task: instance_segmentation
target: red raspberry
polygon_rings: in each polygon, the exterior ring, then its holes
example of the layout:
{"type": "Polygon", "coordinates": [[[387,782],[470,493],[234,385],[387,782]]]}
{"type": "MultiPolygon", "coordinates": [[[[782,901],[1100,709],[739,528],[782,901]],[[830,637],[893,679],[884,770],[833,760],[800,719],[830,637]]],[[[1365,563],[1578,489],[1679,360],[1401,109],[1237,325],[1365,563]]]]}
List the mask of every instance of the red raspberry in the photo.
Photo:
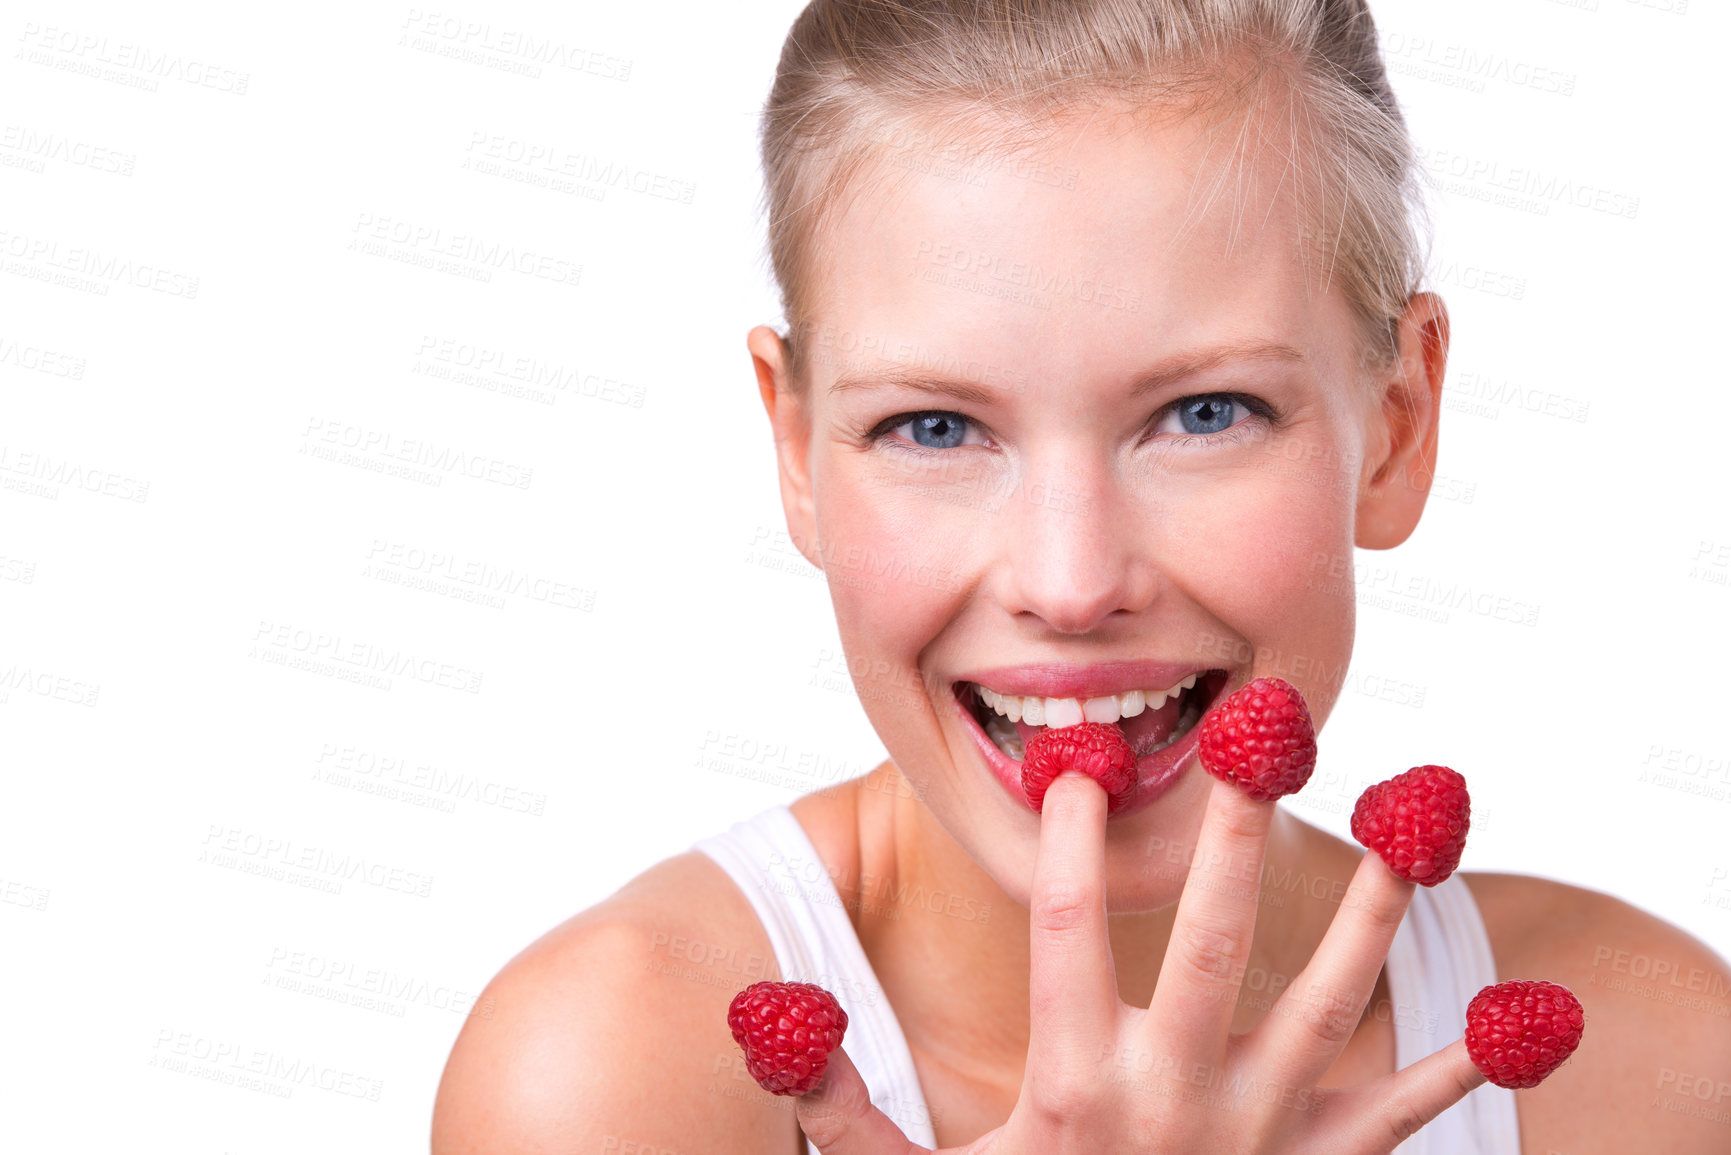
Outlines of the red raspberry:
{"type": "Polygon", "coordinates": [[[1404,880],[1432,887],[1448,878],[1459,865],[1469,828],[1470,802],[1463,775],[1445,766],[1424,764],[1366,789],[1357,801],[1351,821],[1351,832],[1356,840],[1379,855],[1394,874],[1404,880]]]}
{"type": "Polygon", "coordinates": [[[1493,1085],[1514,1089],[1534,1087],[1560,1065],[1579,1047],[1584,1027],[1583,1006],[1568,988],[1546,981],[1511,980],[1483,988],[1467,1005],[1465,1042],[1472,1061],[1493,1085]]]}
{"type": "Polygon", "coordinates": [[[1073,726],[1044,729],[1027,743],[1022,764],[1022,783],[1025,795],[1036,811],[1042,810],[1044,797],[1051,783],[1066,770],[1079,771],[1098,781],[1108,794],[1108,814],[1117,811],[1129,800],[1139,778],[1136,759],[1121,729],[1110,723],[1084,722],[1073,726]]]}
{"type": "Polygon", "coordinates": [[[748,1070],[764,1089],[778,1095],[802,1095],[810,1091],[823,1076],[830,1053],[841,1044],[849,1019],[833,995],[819,986],[810,983],[761,981],[748,986],[733,998],[728,1011],[728,1023],[734,1037],[744,1051],[748,1070]]]}
{"type": "Polygon", "coordinates": [[[1278,677],[1264,676],[1245,684],[1211,710],[1200,722],[1197,751],[1204,767],[1216,777],[1232,782],[1251,798],[1271,800],[1296,792],[1306,784],[1315,766],[1317,754],[1314,729],[1306,703],[1295,686],[1278,677]]]}

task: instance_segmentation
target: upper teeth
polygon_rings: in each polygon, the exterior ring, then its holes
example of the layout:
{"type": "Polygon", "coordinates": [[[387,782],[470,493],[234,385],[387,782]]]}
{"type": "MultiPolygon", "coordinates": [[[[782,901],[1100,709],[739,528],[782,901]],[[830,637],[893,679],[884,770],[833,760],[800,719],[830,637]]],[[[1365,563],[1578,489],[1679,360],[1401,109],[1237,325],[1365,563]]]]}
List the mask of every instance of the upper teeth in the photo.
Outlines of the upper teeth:
{"type": "Polygon", "coordinates": [[[1122,694],[1087,699],[1027,697],[999,694],[983,686],[976,686],[979,698],[996,712],[1014,722],[1020,721],[1032,726],[1064,727],[1084,722],[1113,722],[1138,715],[1145,710],[1158,710],[1184,690],[1193,687],[1199,675],[1191,674],[1172,687],[1162,690],[1133,690],[1122,694]]]}

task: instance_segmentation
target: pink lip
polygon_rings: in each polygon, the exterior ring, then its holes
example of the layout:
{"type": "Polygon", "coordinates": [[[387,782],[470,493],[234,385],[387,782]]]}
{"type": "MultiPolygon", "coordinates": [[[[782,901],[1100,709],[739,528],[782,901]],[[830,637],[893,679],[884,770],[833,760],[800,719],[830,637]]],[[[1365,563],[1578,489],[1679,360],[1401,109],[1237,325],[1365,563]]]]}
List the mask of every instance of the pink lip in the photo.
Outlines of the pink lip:
{"type": "MultiPolygon", "coordinates": [[[[1191,763],[1201,727],[1200,719],[1184,736],[1166,748],[1138,759],[1138,783],[1130,800],[1110,817],[1115,820],[1140,811],[1168,792],[1181,778],[1191,763]]],[[[1005,756],[983,731],[957,693],[952,692],[951,697],[954,709],[996,778],[1015,799],[1032,812],[1034,808],[1023,790],[1021,779],[1021,764],[1005,756]]],[[[1149,663],[1124,663],[1123,665],[1144,668],[1156,665],[1149,663]]]]}
{"type": "Polygon", "coordinates": [[[1202,673],[1211,667],[1187,663],[1138,660],[1127,660],[1082,666],[1050,663],[988,669],[962,674],[961,678],[1008,695],[1084,699],[1120,694],[1133,690],[1158,690],[1174,686],[1192,673],[1202,673]]]}

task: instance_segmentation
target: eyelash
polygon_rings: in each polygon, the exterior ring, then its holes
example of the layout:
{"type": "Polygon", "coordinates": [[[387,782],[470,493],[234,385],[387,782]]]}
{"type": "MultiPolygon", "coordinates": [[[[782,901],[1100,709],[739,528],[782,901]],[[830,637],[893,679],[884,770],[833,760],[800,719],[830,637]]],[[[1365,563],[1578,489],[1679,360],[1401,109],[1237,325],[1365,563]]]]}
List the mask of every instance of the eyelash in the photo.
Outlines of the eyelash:
{"type": "MultiPolygon", "coordinates": [[[[1243,406],[1253,415],[1271,426],[1280,425],[1280,416],[1268,403],[1257,397],[1235,392],[1212,392],[1182,396],[1164,406],[1150,417],[1149,424],[1154,425],[1185,402],[1206,397],[1223,397],[1243,406]]],[[[978,421],[954,411],[928,409],[897,414],[877,424],[867,435],[867,443],[873,446],[889,442],[889,434],[910,422],[926,416],[942,416],[956,418],[978,428],[978,421]]],[[[1180,434],[1166,435],[1165,444],[1176,447],[1217,444],[1239,440],[1250,421],[1239,421],[1226,429],[1212,434],[1180,434]]],[[[895,443],[899,450],[919,455],[949,454],[954,449],[934,449],[903,440],[895,443]]]]}

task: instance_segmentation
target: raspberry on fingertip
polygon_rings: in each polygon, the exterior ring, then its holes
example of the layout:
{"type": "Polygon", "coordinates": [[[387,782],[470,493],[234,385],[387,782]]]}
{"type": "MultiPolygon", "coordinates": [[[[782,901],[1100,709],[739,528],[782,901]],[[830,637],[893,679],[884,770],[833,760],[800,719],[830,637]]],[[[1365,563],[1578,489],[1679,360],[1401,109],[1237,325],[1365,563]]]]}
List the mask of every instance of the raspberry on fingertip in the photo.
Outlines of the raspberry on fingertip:
{"type": "Polygon", "coordinates": [[[1268,801],[1299,791],[1309,779],[1317,761],[1315,730],[1306,702],[1296,687],[1279,677],[1265,676],[1249,681],[1208,712],[1199,725],[1197,751],[1202,765],[1214,776],[1230,782],[1251,798],[1268,801]]]}
{"type": "Polygon", "coordinates": [[[1028,742],[1022,764],[1022,782],[1024,794],[1035,810],[1042,812],[1045,795],[1052,782],[1065,771],[1076,771],[1095,779],[1108,794],[1108,814],[1121,808],[1133,794],[1138,780],[1137,760],[1121,729],[1110,723],[1084,722],[1074,725],[1043,730],[1028,742]]]}
{"type": "Polygon", "coordinates": [[[1463,776],[1446,766],[1424,764],[1366,789],[1356,803],[1349,827],[1355,839],[1378,854],[1394,874],[1407,881],[1432,888],[1449,877],[1460,863],[1470,823],[1470,799],[1463,776]]]}
{"type": "Polygon", "coordinates": [[[747,1069],[765,1090],[778,1095],[803,1095],[812,1090],[823,1077],[831,1053],[840,1046],[849,1018],[830,991],[811,983],[762,981],[750,985],[735,996],[728,1010],[728,1025],[745,1054],[747,1069]]]}
{"type": "Polygon", "coordinates": [[[1584,1013],[1581,1003],[1567,987],[1541,980],[1511,980],[1482,988],[1467,1006],[1465,1040],[1469,1056],[1488,1081],[1500,1087],[1519,1089],[1534,1087],[1554,1071],[1578,1048],[1584,1029],[1584,1013]]]}

